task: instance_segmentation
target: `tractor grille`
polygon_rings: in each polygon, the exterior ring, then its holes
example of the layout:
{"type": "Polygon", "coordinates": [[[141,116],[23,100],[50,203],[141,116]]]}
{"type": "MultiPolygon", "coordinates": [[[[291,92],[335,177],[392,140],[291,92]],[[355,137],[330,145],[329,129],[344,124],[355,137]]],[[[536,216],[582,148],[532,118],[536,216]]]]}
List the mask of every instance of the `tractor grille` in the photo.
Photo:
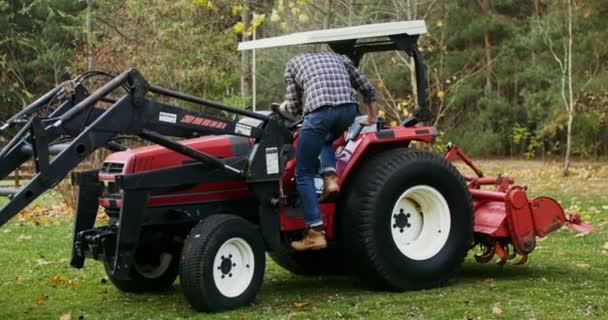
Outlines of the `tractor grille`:
{"type": "Polygon", "coordinates": [[[120,163],[115,163],[107,162],[103,164],[101,169],[101,173],[108,174],[122,174],[124,166],[124,164],[120,163]]]}

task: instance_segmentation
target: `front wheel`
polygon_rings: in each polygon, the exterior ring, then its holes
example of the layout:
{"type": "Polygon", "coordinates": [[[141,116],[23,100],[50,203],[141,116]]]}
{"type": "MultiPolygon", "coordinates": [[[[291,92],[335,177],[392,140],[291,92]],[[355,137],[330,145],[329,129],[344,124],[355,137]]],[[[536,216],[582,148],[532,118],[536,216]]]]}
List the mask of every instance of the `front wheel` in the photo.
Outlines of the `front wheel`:
{"type": "Polygon", "coordinates": [[[135,259],[133,267],[129,270],[129,279],[116,279],[112,271],[113,265],[113,260],[104,260],[103,262],[107,277],[114,285],[118,289],[125,292],[146,292],[161,291],[170,289],[178,276],[179,259],[179,255],[175,250],[165,251],[161,251],[151,248],[141,248],[136,251],[134,258],[135,259]]]}
{"type": "Polygon", "coordinates": [[[361,277],[374,285],[395,290],[422,289],[442,285],[459,269],[471,245],[473,214],[471,195],[460,173],[448,162],[440,156],[420,150],[394,149],[374,156],[363,163],[348,183],[358,187],[348,189],[352,192],[341,205],[343,244],[361,277]]]}
{"type": "Polygon", "coordinates": [[[265,270],[265,250],[262,237],[257,229],[249,222],[239,217],[231,215],[213,215],[199,222],[191,231],[183,247],[180,265],[180,280],[184,294],[195,310],[213,312],[231,309],[250,304],[256,296],[262,283],[265,270]]]}

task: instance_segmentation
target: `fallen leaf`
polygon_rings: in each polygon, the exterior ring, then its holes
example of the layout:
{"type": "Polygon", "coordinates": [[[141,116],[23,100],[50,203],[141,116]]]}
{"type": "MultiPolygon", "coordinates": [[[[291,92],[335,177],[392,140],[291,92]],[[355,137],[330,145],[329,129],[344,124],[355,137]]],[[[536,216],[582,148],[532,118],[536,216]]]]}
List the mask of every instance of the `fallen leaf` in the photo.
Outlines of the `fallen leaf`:
{"type": "Polygon", "coordinates": [[[70,285],[73,287],[80,287],[80,281],[74,280],[69,280],[68,283],[70,285]]]}
{"type": "Polygon", "coordinates": [[[47,299],[48,299],[48,295],[44,294],[40,297],[38,298],[33,302],[37,305],[41,305],[44,304],[47,299]]]}
{"type": "Polygon", "coordinates": [[[22,279],[23,281],[22,277],[18,276],[16,276],[15,279],[15,283],[18,284],[22,284],[22,279]]]}
{"type": "Polygon", "coordinates": [[[583,263],[576,263],[575,265],[579,268],[588,268],[589,266],[589,264],[583,263]]]}
{"type": "Polygon", "coordinates": [[[9,229],[5,229],[4,228],[3,233],[7,234],[5,233],[9,233],[12,231],[9,229]]]}
{"type": "Polygon", "coordinates": [[[503,312],[503,311],[500,307],[496,306],[493,306],[492,309],[492,313],[497,316],[502,314],[503,312]]]}
{"type": "Polygon", "coordinates": [[[310,304],[310,302],[304,301],[302,302],[295,302],[294,305],[296,308],[302,308],[310,304]]]}
{"type": "Polygon", "coordinates": [[[63,320],[71,320],[72,318],[72,314],[73,313],[69,312],[64,314],[58,319],[63,320]]]}
{"type": "Polygon", "coordinates": [[[58,284],[65,281],[67,279],[64,276],[60,275],[56,275],[52,277],[51,277],[50,281],[55,284],[58,284]]]}
{"type": "Polygon", "coordinates": [[[589,232],[581,232],[583,233],[579,233],[574,236],[576,238],[581,238],[586,236],[589,232]]]}
{"type": "Polygon", "coordinates": [[[27,236],[23,234],[22,234],[15,240],[19,243],[23,242],[27,240],[29,240],[33,237],[31,236],[27,236]]]}
{"type": "Polygon", "coordinates": [[[43,259],[36,259],[37,264],[40,266],[42,266],[50,264],[51,263],[43,259]]]}
{"type": "Polygon", "coordinates": [[[603,247],[604,250],[608,250],[608,242],[606,242],[603,247]]]}

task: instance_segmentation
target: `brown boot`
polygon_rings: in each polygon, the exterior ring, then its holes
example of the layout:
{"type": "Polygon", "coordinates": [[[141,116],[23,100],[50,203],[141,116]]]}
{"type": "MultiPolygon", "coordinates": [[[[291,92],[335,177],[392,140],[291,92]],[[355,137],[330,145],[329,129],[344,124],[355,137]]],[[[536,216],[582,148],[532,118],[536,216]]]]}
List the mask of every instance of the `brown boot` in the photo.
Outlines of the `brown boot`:
{"type": "Polygon", "coordinates": [[[298,251],[313,250],[318,250],[322,249],[327,248],[327,242],[325,236],[325,231],[317,231],[311,228],[305,230],[303,238],[299,241],[295,241],[291,242],[291,246],[294,250],[298,251]]]}
{"type": "Polygon", "coordinates": [[[323,180],[324,182],[322,194],[320,196],[320,203],[334,202],[340,192],[340,188],[338,184],[338,178],[335,173],[331,172],[323,175],[323,180]]]}

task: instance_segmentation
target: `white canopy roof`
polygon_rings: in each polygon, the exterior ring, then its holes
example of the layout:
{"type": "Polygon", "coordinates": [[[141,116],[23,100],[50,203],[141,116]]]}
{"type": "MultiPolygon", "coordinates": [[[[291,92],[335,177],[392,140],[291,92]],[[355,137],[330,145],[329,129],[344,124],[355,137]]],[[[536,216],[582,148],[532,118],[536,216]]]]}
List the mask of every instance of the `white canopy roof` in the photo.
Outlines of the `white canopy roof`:
{"type": "Polygon", "coordinates": [[[424,20],[415,20],[413,21],[406,21],[383,23],[363,25],[350,27],[329,29],[295,33],[286,35],[243,42],[239,43],[238,50],[245,50],[276,47],[307,44],[322,43],[344,40],[349,40],[380,37],[398,34],[419,35],[427,32],[426,26],[424,20]]]}

